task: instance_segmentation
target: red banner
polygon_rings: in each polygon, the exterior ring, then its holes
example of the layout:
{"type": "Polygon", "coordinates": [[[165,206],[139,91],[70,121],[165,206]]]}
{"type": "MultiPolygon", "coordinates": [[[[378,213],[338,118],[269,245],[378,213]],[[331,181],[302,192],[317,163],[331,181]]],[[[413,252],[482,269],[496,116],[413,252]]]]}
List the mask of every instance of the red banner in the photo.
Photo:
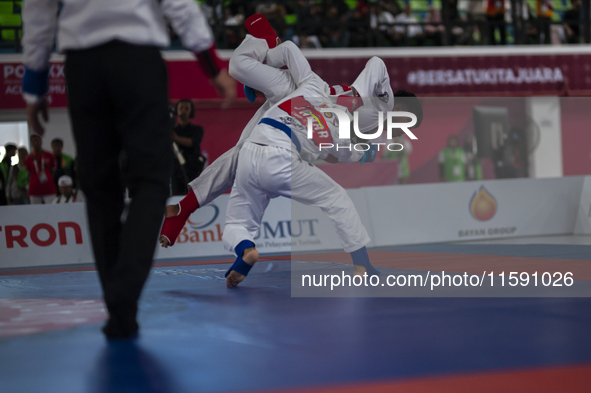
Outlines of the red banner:
{"type": "MultiPolygon", "coordinates": [[[[537,55],[519,56],[434,57],[384,58],[394,90],[403,89],[410,91],[420,96],[433,95],[476,95],[487,96],[504,95],[523,96],[541,94],[557,95],[574,94],[580,95],[591,89],[591,55],[537,55]]],[[[313,70],[330,84],[351,83],[363,68],[367,59],[354,58],[350,59],[315,59],[309,60],[313,70]],[[335,67],[340,67],[339,72],[335,72],[335,67]]]]}
{"type": "MultiPolygon", "coordinates": [[[[394,90],[405,89],[422,96],[431,95],[508,95],[523,96],[539,94],[572,95],[584,95],[591,90],[591,54],[538,54],[540,55],[474,56],[465,56],[409,57],[400,58],[384,57],[390,76],[394,90]]],[[[200,100],[218,98],[214,89],[194,61],[178,60],[168,60],[171,100],[186,98],[200,100]]],[[[310,58],[311,68],[331,85],[352,83],[367,61],[368,57],[342,58],[330,57],[332,52],[326,51],[327,58],[310,58]]],[[[1,63],[2,71],[0,102],[0,109],[19,109],[24,107],[20,92],[24,70],[23,64],[13,62],[1,63]]],[[[50,97],[53,107],[63,107],[67,106],[63,63],[56,62],[51,64],[50,77],[50,97]]],[[[243,91],[239,88],[239,97],[244,97],[243,91]]]]}
{"type": "MultiPolygon", "coordinates": [[[[2,87],[2,93],[0,96],[0,109],[23,109],[25,104],[22,98],[22,81],[25,69],[23,63],[2,63],[2,80],[0,83],[2,87]]],[[[49,80],[49,93],[48,98],[52,107],[66,107],[67,105],[64,66],[63,62],[52,62],[50,67],[49,80]]]]}
{"type": "MultiPolygon", "coordinates": [[[[214,88],[200,69],[195,61],[167,61],[169,76],[169,88],[171,100],[175,101],[182,98],[197,99],[214,99],[218,97],[214,88]]],[[[22,81],[25,69],[23,63],[0,63],[2,70],[2,79],[0,83],[2,90],[0,97],[0,109],[24,109],[25,104],[22,98],[22,81]]],[[[52,62],[50,68],[49,91],[48,98],[52,108],[67,107],[67,100],[64,67],[63,62],[52,62]]],[[[238,92],[238,97],[245,97],[242,88],[238,92]]]]}

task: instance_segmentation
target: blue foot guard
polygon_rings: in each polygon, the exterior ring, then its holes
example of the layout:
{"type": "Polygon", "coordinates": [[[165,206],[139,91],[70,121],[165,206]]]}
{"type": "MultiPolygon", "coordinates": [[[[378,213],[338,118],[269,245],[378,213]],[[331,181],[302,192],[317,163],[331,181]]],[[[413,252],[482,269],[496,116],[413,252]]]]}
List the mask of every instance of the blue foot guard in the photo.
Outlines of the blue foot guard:
{"type": "Polygon", "coordinates": [[[355,265],[360,265],[365,267],[369,276],[379,275],[381,272],[371,265],[366,247],[362,247],[362,248],[358,250],[351,253],[350,254],[355,265]]]}
{"type": "Polygon", "coordinates": [[[245,262],[242,258],[244,251],[249,248],[254,248],[255,246],[253,242],[246,240],[242,240],[235,248],[235,252],[237,256],[234,263],[226,273],[225,276],[226,278],[232,270],[245,276],[247,276],[252,267],[252,266],[245,262]]]}

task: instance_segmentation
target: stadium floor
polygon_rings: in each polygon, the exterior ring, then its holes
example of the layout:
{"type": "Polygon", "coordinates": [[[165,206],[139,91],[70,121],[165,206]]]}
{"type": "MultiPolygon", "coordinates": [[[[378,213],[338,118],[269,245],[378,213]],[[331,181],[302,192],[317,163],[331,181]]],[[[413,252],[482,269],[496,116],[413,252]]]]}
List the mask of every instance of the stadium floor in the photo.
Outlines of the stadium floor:
{"type": "MultiPolygon", "coordinates": [[[[164,262],[154,269],[141,301],[141,336],[133,342],[107,343],[100,332],[105,316],[96,274],[90,267],[37,269],[0,271],[0,391],[9,393],[30,392],[82,393],[87,392],[231,392],[242,391],[285,392],[579,392],[591,392],[591,297],[429,297],[292,297],[290,256],[270,256],[262,258],[239,288],[226,289],[223,276],[229,265],[229,259],[164,262]]],[[[591,280],[591,242],[589,238],[557,237],[496,242],[417,245],[371,250],[372,262],[385,273],[411,271],[478,272],[512,268],[522,271],[562,268],[575,271],[575,279],[586,284],[591,280]]],[[[342,253],[293,255],[294,260],[342,266],[342,253]]]]}

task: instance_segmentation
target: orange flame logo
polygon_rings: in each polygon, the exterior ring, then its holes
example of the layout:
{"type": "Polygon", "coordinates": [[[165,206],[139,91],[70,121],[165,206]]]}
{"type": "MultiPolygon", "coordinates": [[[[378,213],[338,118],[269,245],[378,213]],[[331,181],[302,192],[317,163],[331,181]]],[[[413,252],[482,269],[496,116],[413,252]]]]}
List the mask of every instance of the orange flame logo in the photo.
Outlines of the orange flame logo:
{"type": "Polygon", "coordinates": [[[495,198],[486,190],[484,186],[481,186],[478,192],[475,192],[470,202],[469,206],[471,215],[476,219],[480,221],[487,221],[494,217],[497,210],[497,202],[495,198]]]}

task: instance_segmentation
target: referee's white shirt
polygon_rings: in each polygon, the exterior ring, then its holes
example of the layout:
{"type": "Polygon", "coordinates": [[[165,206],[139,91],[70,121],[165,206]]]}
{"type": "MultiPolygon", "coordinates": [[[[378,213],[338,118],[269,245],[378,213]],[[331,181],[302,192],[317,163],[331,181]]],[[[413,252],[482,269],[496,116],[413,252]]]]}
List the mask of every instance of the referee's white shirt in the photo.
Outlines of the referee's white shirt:
{"type": "Polygon", "coordinates": [[[59,53],[71,49],[84,49],[94,47],[113,40],[119,40],[133,44],[166,47],[171,44],[166,26],[165,18],[171,22],[173,28],[180,38],[185,48],[194,52],[200,52],[209,48],[213,43],[213,36],[205,17],[194,0],[62,0],[63,6],[58,18],[59,0],[25,0],[23,12],[23,31],[24,63],[27,68],[37,71],[47,69],[53,45],[57,23],[57,43],[59,53]]]}

